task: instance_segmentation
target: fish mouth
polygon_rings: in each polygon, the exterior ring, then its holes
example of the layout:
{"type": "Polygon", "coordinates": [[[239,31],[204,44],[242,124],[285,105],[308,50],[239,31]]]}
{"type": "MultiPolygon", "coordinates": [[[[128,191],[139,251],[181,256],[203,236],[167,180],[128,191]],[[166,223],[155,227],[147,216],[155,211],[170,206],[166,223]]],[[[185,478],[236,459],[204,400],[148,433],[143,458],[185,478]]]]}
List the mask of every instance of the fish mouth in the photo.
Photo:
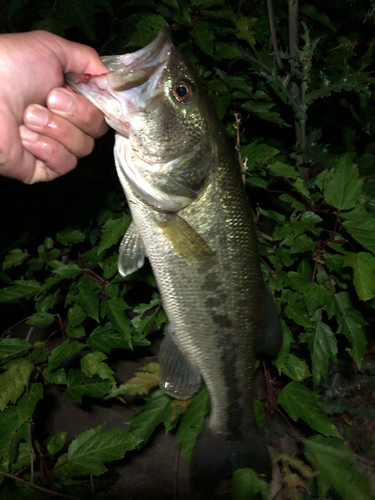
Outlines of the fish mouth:
{"type": "Polygon", "coordinates": [[[162,28],[155,39],[145,47],[132,53],[101,57],[110,72],[100,75],[81,74],[69,73],[65,75],[68,85],[91,100],[105,115],[107,123],[119,133],[125,137],[129,138],[131,126],[129,116],[147,110],[151,101],[164,93],[162,75],[171,55],[173,46],[168,29],[162,28]]]}

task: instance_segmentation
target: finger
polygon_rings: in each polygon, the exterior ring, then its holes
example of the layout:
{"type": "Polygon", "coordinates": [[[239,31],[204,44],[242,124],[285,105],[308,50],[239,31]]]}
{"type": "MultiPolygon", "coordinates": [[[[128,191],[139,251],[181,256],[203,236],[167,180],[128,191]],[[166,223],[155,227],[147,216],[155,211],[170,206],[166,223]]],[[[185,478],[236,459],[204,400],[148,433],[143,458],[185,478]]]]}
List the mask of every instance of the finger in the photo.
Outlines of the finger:
{"type": "Polygon", "coordinates": [[[94,139],[79,128],[63,117],[57,116],[45,107],[38,105],[31,105],[26,108],[24,116],[24,121],[28,129],[56,141],[62,145],[71,153],[78,158],[88,155],[92,152],[94,145],[94,139]]]}
{"type": "Polygon", "coordinates": [[[69,89],[63,88],[58,88],[51,91],[47,98],[47,106],[53,113],[66,119],[92,137],[97,138],[102,136],[108,129],[103,113],[90,101],[83,96],[69,89]]]}
{"type": "Polygon", "coordinates": [[[26,126],[22,125],[19,129],[22,143],[25,149],[36,158],[35,166],[33,174],[27,182],[30,184],[43,181],[48,181],[67,173],[75,168],[77,164],[77,158],[60,143],[55,140],[30,130],[26,126]]]}

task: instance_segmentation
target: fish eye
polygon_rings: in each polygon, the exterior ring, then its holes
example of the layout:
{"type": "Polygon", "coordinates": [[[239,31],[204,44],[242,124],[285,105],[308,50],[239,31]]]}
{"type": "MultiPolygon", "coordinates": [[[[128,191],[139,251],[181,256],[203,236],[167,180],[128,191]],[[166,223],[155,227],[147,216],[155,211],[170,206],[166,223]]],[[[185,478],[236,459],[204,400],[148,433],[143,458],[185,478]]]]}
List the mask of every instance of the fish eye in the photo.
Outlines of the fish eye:
{"type": "Polygon", "coordinates": [[[173,87],[172,92],[177,101],[184,103],[187,103],[191,101],[194,95],[194,92],[191,86],[187,83],[183,81],[178,81],[173,87]]]}

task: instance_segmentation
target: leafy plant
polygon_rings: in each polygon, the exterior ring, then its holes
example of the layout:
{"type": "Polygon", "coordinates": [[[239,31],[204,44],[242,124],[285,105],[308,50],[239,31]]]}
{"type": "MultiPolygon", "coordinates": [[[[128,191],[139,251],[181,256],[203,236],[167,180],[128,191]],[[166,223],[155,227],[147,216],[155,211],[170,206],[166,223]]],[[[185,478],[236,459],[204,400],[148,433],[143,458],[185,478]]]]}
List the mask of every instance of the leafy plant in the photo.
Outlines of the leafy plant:
{"type": "MultiPolygon", "coordinates": [[[[261,400],[255,403],[255,413],[273,450],[273,460],[278,471],[270,488],[250,470],[239,470],[233,477],[233,498],[282,498],[295,500],[317,498],[354,500],[372,498],[365,472],[372,478],[373,443],[370,435],[356,443],[353,421],[364,425],[374,417],[373,377],[375,368],[366,339],[366,327],[374,322],[375,272],[375,188],[374,147],[373,66],[374,40],[369,24],[375,12],[372,4],[357,0],[338,3],[328,0],[323,7],[290,0],[288,12],[284,2],[246,2],[163,0],[155,2],[125,2],[120,6],[107,0],[81,3],[40,1],[37,18],[33,17],[33,28],[43,28],[92,44],[102,51],[123,52],[149,43],[162,26],[168,25],[179,47],[194,64],[237,151],[242,174],[256,214],[262,272],[282,317],[284,343],[277,359],[262,365],[261,400]]],[[[120,386],[113,370],[115,356],[147,347],[167,321],[154,279],[148,266],[125,280],[117,272],[117,245],[131,221],[121,191],[107,180],[108,168],[102,173],[98,166],[96,182],[91,173],[73,177],[79,207],[91,206],[82,193],[96,192],[97,206],[84,212],[77,222],[64,211],[70,225],[58,221],[41,227],[37,235],[27,230],[3,241],[0,299],[4,327],[0,349],[0,478],[3,498],[35,498],[49,490],[65,494],[73,484],[78,489],[81,475],[92,478],[80,499],[110,487],[93,481],[93,476],[108,477],[109,464],[146,444],[159,426],[175,433],[184,459],[189,462],[195,439],[209,410],[209,399],[204,386],[191,401],[174,401],[158,389],[158,364],[149,362],[120,386]],[[141,410],[130,418],[128,430],[97,428],[85,430],[68,444],[66,432],[59,432],[40,443],[33,433],[43,392],[55,386],[78,405],[93,400],[126,402],[130,395],[146,400],[141,410]],[[27,327],[22,339],[15,333],[20,323],[27,327]]],[[[12,32],[30,28],[27,14],[35,3],[11,1],[2,28],[12,32]]],[[[108,159],[110,148],[100,153],[108,159]]]]}

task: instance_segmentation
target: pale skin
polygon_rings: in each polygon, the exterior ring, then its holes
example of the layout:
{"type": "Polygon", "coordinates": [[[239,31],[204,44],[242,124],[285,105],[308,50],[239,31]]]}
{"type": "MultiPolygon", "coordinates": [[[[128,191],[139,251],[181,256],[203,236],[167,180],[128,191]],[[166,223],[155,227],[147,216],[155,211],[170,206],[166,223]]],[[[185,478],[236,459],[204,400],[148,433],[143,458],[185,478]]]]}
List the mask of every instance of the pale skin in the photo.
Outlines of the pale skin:
{"type": "Polygon", "coordinates": [[[0,65],[1,69],[0,102],[0,175],[17,179],[28,184],[52,180],[65,174],[76,167],[78,159],[91,153],[95,139],[103,135],[107,130],[103,115],[88,99],[64,87],[64,74],[68,72],[98,74],[108,72],[95,50],[87,46],[68,41],[45,31],[34,31],[26,33],[0,35],[0,65]]]}

